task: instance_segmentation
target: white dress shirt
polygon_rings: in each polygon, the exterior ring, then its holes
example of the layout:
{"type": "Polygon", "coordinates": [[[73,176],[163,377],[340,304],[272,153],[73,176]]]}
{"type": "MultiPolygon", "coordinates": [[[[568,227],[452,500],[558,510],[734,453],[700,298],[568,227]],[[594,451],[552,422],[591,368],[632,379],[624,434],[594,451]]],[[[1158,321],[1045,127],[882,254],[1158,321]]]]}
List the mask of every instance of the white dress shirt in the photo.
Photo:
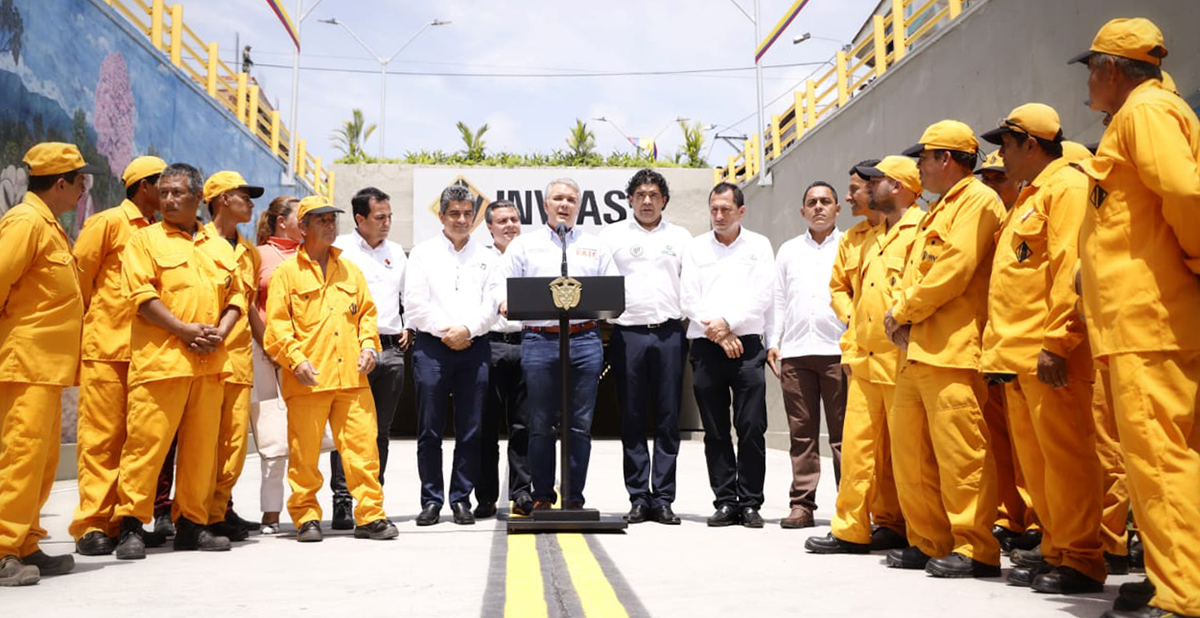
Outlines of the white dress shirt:
{"type": "Polygon", "coordinates": [[[363,272],[370,293],[377,310],[379,335],[399,335],[405,328],[401,311],[407,259],[400,245],[392,241],[385,239],[374,248],[370,247],[357,230],[337,237],[333,245],[343,251],[342,256],[350,261],[363,272]]]}
{"type": "Polygon", "coordinates": [[[654,229],[648,231],[634,219],[604,227],[600,233],[600,238],[609,247],[619,271],[625,278],[625,312],[609,322],[624,326],[659,324],[668,320],[683,318],[680,303],[680,275],[685,247],[692,241],[691,234],[680,226],[669,223],[664,217],[654,229]]]}
{"type": "MultiPolygon", "coordinates": [[[[557,277],[561,275],[562,245],[554,231],[547,224],[518,236],[509,244],[499,267],[494,272],[489,284],[494,308],[507,299],[507,279],[513,277],[557,277]]],[[[597,236],[573,227],[566,236],[568,271],[569,276],[620,276],[619,272],[606,245],[597,236]]],[[[522,322],[525,327],[558,326],[558,320],[530,320],[522,322]]],[[[576,323],[590,321],[580,319],[570,321],[576,323]]]]}
{"type": "MultiPolygon", "coordinates": [[[[522,328],[522,322],[519,320],[509,320],[502,316],[497,315],[496,320],[490,328],[490,332],[503,333],[510,333],[519,332],[522,328]]],[[[504,258],[504,254],[495,246],[494,241],[491,241],[484,245],[491,257],[492,262],[489,266],[489,273],[494,269],[500,267],[504,258]]]]}
{"type": "Polygon", "coordinates": [[[774,313],[776,317],[768,348],[779,348],[782,358],[792,358],[804,356],[841,356],[839,341],[846,328],[831,307],[830,280],[842,233],[835,228],[822,243],[817,243],[808,231],[786,242],[780,248],[776,257],[777,275],[774,294],[774,313]]]}
{"type": "Polygon", "coordinates": [[[410,253],[404,291],[408,323],[420,332],[442,337],[453,327],[466,326],[472,339],[486,333],[494,320],[494,313],[486,294],[488,275],[494,259],[478,240],[470,236],[461,250],[457,250],[443,232],[435,237],[417,244],[410,253]]]}
{"type": "Polygon", "coordinates": [[[690,320],[687,332],[688,339],[704,338],[705,327],[702,322],[723,318],[736,336],[756,335],[765,336],[773,329],[773,300],[775,272],[773,251],[768,238],[741,227],[737,238],[728,246],[718,241],[714,230],[694,237],[685,251],[681,279],[681,300],[684,316],[690,320]]]}

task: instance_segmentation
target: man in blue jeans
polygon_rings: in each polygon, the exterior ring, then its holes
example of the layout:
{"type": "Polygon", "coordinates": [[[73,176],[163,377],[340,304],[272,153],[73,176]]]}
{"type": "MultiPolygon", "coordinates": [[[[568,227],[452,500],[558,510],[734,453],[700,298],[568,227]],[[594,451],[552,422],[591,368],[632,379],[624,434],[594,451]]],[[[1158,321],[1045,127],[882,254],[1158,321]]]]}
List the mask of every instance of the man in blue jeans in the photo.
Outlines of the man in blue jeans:
{"type": "MultiPolygon", "coordinates": [[[[553,181],[547,186],[543,204],[547,225],[513,239],[489,284],[501,315],[507,316],[507,279],[513,277],[556,277],[560,275],[563,245],[554,231],[560,223],[568,227],[565,241],[569,276],[619,276],[611,254],[597,236],[583,232],[575,227],[580,208],[581,191],[575,181],[566,178],[553,181]]],[[[530,417],[529,455],[535,510],[550,508],[557,498],[555,487],[555,428],[560,412],[561,385],[559,359],[559,328],[557,320],[523,321],[522,366],[527,392],[527,407],[530,417]]],[[[564,508],[582,509],[591,444],[590,432],[603,357],[602,346],[594,320],[572,320],[570,326],[569,410],[570,436],[569,465],[571,495],[564,497],[564,508]]]]}

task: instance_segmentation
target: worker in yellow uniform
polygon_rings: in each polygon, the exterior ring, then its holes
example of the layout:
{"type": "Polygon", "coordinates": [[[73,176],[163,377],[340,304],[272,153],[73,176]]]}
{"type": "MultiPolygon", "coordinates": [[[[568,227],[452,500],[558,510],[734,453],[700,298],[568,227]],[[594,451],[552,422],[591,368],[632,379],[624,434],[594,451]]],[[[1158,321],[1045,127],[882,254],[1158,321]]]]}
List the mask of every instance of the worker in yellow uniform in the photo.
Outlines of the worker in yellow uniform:
{"type": "Polygon", "coordinates": [[[869,551],[907,548],[904,521],[892,470],[887,413],[892,401],[899,352],[883,328],[883,315],[892,306],[908,252],[916,236],[917,226],[925,213],[914,203],[923,190],[916,165],[909,157],[889,156],[874,164],[856,166],[856,174],[871,179],[865,189],[871,211],[884,219],[870,230],[857,261],[862,275],[860,295],[855,299],[850,326],[853,331],[853,349],[842,356],[851,373],[846,416],[843,432],[843,465],[836,510],[828,536],[808,538],[804,548],[815,553],[865,553],[869,551]],[[872,517],[877,528],[872,530],[872,517]]]}
{"type": "MultiPolygon", "coordinates": [[[[218,435],[217,474],[214,490],[208,509],[208,524],[217,535],[239,542],[248,538],[248,528],[257,528],[259,524],[245,525],[232,509],[231,496],[244,465],[248,445],[250,410],[250,390],[253,384],[252,340],[262,341],[263,325],[257,311],[247,311],[237,319],[225,344],[227,355],[226,371],[230,376],[225,380],[218,435]]],[[[250,185],[238,172],[220,171],[207,178],[204,187],[204,198],[213,220],[205,226],[207,241],[199,247],[213,258],[234,262],[247,307],[251,307],[257,298],[258,276],[261,260],[256,247],[238,232],[237,225],[251,221],[254,207],[252,199],[262,196],[264,188],[250,185]]]]}
{"type": "MultiPolygon", "coordinates": [[[[860,250],[870,232],[881,219],[880,215],[869,209],[869,197],[865,191],[868,180],[856,172],[858,166],[871,166],[879,161],[873,159],[862,161],[850,170],[849,188],[846,195],[853,216],[863,219],[847,230],[840,239],[831,277],[831,305],[835,313],[842,322],[849,324],[854,300],[858,294],[861,281],[860,264],[860,250]]],[[[843,337],[842,346],[847,345],[850,330],[843,337]]]]}
{"type": "Polygon", "coordinates": [[[991,533],[996,517],[996,479],[982,407],[986,402],[986,387],[979,371],[980,337],[986,313],[988,278],[1003,206],[996,194],[972,175],[979,145],[969,126],[947,119],[927,127],[919,142],[903,154],[916,157],[923,188],[940,196],[924,216],[912,248],[896,302],[883,318],[889,336],[903,351],[888,423],[891,433],[894,472],[911,548],[889,552],[888,565],[899,568],[922,569],[935,577],[999,577],[999,543],[991,533]]]}
{"type": "Polygon", "coordinates": [[[1087,213],[1080,233],[1082,295],[1093,356],[1108,363],[1113,400],[1135,518],[1145,549],[1145,569],[1155,592],[1150,604],[1132,612],[1114,611],[1105,616],[1200,616],[1200,427],[1196,424],[1200,390],[1200,249],[1200,227],[1195,224],[1200,201],[1200,120],[1181,98],[1163,85],[1160,65],[1167,52],[1160,29],[1146,18],[1115,19],[1102,26],[1088,50],[1071,61],[1087,63],[1090,107],[1112,115],[1094,158],[1078,164],[1090,178],[1087,213]]]}
{"type": "Polygon", "coordinates": [[[989,289],[988,320],[983,337],[982,371],[994,381],[1004,383],[1011,437],[1033,504],[1045,524],[1040,549],[1015,551],[1008,583],[1047,593],[1072,594],[1102,591],[1107,572],[1099,535],[1102,493],[1100,460],[1096,452],[1095,424],[1091,413],[1093,368],[1085,327],[1075,315],[1074,271],[1078,260],[1078,233],[1086,208],[1087,178],[1063,157],[1063,132],[1057,111],[1042,103],[1029,103],[1013,109],[997,128],[982,134],[983,139],[1000,145],[1006,172],[1024,186],[1014,207],[1007,214],[997,243],[989,289]]]}
{"type": "Polygon", "coordinates": [[[156,156],[140,156],[130,162],[122,174],[127,196],[119,205],[88,217],[72,250],[79,267],[81,288],[86,311],[84,316],[78,407],[77,453],[79,501],[70,529],[80,555],[108,555],[115,547],[119,524],[113,517],[117,499],[116,488],[121,452],[126,436],[127,385],[130,353],[130,325],[133,312],[122,289],[121,268],[123,253],[130,236],[136,231],[154,223],[159,211],[158,176],[166,167],[166,162],[156,156]]]}
{"type": "Polygon", "coordinates": [[[40,577],[65,574],[75,567],[71,555],[48,556],[38,546],[47,533],[40,525],[40,509],[47,499],[54,481],[60,447],[61,397],[64,387],[75,384],[80,356],[80,337],[84,311],[76,262],[71,253],[68,239],[56,218],[75,208],[86,189],[87,174],[101,171],[86,164],[75,145],[48,141],[31,147],[22,160],[29,168],[29,188],[21,203],[8,210],[0,220],[0,331],[0,587],[36,584],[40,577]]]}
{"type": "Polygon", "coordinates": [[[200,249],[208,239],[208,231],[196,221],[204,182],[198,170],[182,162],[165,167],[158,181],[162,221],[134,233],[125,250],[122,266],[123,288],[136,314],[131,324],[127,435],[121,456],[117,506],[113,515],[120,521],[116,558],[127,560],[145,558],[143,523],[151,522],[157,479],[173,437],[177,436],[176,492],[172,507],[177,529],[173,544],[175,550],[228,551],[230,540],[207,529],[208,508],[216,476],[217,441],[227,353],[224,343],[245,306],[245,296],[232,259],[212,257],[200,249]]]}
{"type": "Polygon", "coordinates": [[[343,212],[318,195],[301,199],[296,213],[305,240],[294,258],[284,261],[274,272],[268,294],[264,349],[282,369],[282,392],[288,408],[289,480],[292,492],[287,505],[300,542],[320,542],[322,511],[316,496],[324,481],[318,469],[321,441],[327,421],[330,425],[355,505],[355,538],[392,539],[399,533],[384,513],[376,434],[375,406],[367,380],[380,351],[375,308],[363,274],[354,264],[341,258],[341,250],[332,246],[337,237],[337,214],[343,212]]]}

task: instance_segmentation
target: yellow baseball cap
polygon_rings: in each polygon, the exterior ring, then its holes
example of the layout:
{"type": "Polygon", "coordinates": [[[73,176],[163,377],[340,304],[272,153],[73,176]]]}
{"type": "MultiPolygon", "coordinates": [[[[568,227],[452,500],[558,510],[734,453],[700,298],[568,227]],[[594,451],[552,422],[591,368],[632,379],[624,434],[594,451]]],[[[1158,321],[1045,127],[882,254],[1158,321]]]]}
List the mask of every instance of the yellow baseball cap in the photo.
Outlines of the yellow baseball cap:
{"type": "Polygon", "coordinates": [[[998,127],[981,135],[982,139],[995,144],[1002,144],[1002,135],[1006,133],[1019,133],[1049,141],[1060,141],[1063,135],[1059,115],[1052,107],[1039,103],[1027,103],[1012,110],[1009,115],[1001,120],[998,127]]]}
{"type": "Polygon", "coordinates": [[[943,120],[931,125],[925,130],[917,144],[903,151],[903,155],[913,157],[926,150],[949,150],[975,154],[978,150],[979,145],[971,128],[967,125],[961,122],[953,120],[943,120]]]}
{"type": "Polygon", "coordinates": [[[923,191],[918,168],[914,160],[910,157],[891,155],[884,158],[874,166],[855,166],[855,172],[866,178],[871,178],[885,176],[898,182],[907,189],[919,196],[923,191]]]}
{"type": "Polygon", "coordinates": [[[1062,144],[1063,150],[1063,156],[1066,161],[1070,163],[1077,162],[1089,159],[1093,156],[1093,152],[1086,146],[1078,142],[1068,140],[1064,140],[1062,144]]]}
{"type": "Polygon", "coordinates": [[[329,200],[317,195],[313,195],[301,199],[297,208],[297,219],[302,219],[306,216],[311,214],[340,213],[345,211],[330,204],[329,200]]]}
{"type": "Polygon", "coordinates": [[[204,185],[203,196],[206,203],[230,190],[240,188],[246,190],[251,198],[257,198],[263,196],[264,188],[259,186],[249,185],[245,179],[238,173],[233,171],[219,171],[208,178],[204,185]]]}
{"type": "Polygon", "coordinates": [[[24,163],[29,166],[29,175],[34,176],[52,176],[74,171],[90,174],[97,174],[104,173],[104,169],[86,163],[76,145],[59,142],[44,142],[35,145],[28,150],[23,159],[24,163]]]}
{"type": "Polygon", "coordinates": [[[1168,54],[1161,30],[1150,20],[1143,18],[1118,18],[1108,22],[1099,30],[1089,50],[1072,58],[1069,63],[1086,63],[1094,53],[1102,53],[1146,62],[1159,67],[1162,61],[1168,54]]]}
{"type": "Polygon", "coordinates": [[[140,181],[151,176],[161,174],[167,166],[166,162],[161,158],[154,156],[142,156],[136,158],[127,165],[122,176],[124,183],[127,188],[140,181]]]}
{"type": "Polygon", "coordinates": [[[1004,161],[998,149],[987,156],[982,165],[975,170],[974,174],[979,174],[985,171],[996,171],[1004,173],[1007,173],[1004,163],[1004,161]]]}

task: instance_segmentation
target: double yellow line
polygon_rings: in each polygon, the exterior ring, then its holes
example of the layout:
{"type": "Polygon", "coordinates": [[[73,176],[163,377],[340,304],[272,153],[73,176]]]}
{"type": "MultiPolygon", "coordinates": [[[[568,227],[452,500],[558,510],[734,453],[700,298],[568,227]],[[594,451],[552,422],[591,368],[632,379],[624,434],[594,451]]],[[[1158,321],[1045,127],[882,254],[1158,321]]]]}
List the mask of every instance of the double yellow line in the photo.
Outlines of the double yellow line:
{"type": "MultiPolygon", "coordinates": [[[[505,618],[540,618],[548,616],[544,581],[541,562],[537,548],[538,535],[510,534],[508,538],[505,593],[505,618]]],[[[553,535],[568,568],[572,584],[586,617],[627,617],[628,613],[618,597],[606,574],[582,535],[577,533],[565,533],[553,535]]]]}

